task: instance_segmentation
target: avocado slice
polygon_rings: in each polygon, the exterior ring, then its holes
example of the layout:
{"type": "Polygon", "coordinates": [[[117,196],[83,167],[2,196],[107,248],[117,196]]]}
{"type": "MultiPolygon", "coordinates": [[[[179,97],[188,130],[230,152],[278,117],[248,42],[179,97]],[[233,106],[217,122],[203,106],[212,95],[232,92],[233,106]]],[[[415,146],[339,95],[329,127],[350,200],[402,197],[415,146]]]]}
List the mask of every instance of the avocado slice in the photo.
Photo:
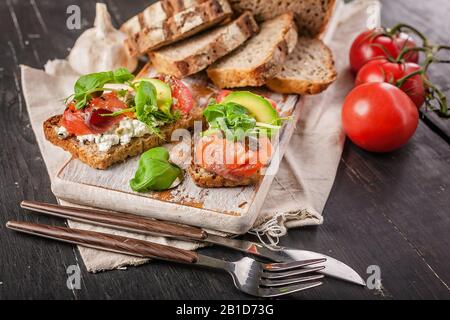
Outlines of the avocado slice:
{"type": "Polygon", "coordinates": [[[134,83],[138,83],[142,81],[144,81],[149,82],[155,86],[157,93],[157,100],[158,108],[162,111],[167,114],[170,114],[171,108],[173,101],[172,95],[171,88],[169,85],[162,81],[157,79],[149,78],[142,78],[134,81],[134,83]]]}
{"type": "Polygon", "coordinates": [[[263,97],[255,94],[248,91],[237,91],[229,94],[223,101],[223,103],[227,103],[231,102],[236,103],[245,107],[256,120],[258,122],[274,125],[278,125],[278,114],[269,101],[263,97]]]}

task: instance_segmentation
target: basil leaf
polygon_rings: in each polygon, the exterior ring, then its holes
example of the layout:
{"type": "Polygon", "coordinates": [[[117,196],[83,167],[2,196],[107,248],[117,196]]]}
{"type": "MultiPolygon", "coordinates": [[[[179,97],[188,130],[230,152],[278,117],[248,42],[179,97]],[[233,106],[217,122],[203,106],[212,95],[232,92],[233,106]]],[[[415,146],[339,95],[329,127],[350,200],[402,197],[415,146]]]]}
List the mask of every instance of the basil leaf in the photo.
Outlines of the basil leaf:
{"type": "Polygon", "coordinates": [[[139,166],[134,178],[130,182],[131,189],[137,192],[162,191],[170,189],[177,178],[182,178],[183,171],[177,166],[169,162],[170,154],[165,148],[159,147],[150,150],[143,154],[139,162],[139,166]]]}
{"type": "Polygon", "coordinates": [[[124,68],[120,68],[115,71],[101,72],[84,75],[79,78],[75,84],[74,89],[74,93],[73,98],[76,102],[76,108],[79,109],[83,108],[92,97],[92,94],[96,92],[101,92],[105,84],[109,83],[122,84],[131,81],[134,77],[128,70],[124,68]]]}
{"type": "Polygon", "coordinates": [[[169,110],[160,110],[157,103],[157,91],[155,86],[151,83],[146,81],[141,81],[137,87],[135,98],[134,100],[136,117],[140,121],[146,124],[153,134],[159,135],[159,131],[158,127],[162,124],[166,124],[175,122],[181,117],[180,113],[176,112],[172,114],[169,110]]]}
{"type": "Polygon", "coordinates": [[[125,68],[120,68],[115,71],[114,72],[114,83],[125,83],[130,81],[134,79],[134,75],[131,73],[125,68]]]}
{"type": "Polygon", "coordinates": [[[139,117],[144,119],[150,114],[158,109],[157,102],[157,92],[155,86],[149,82],[141,82],[138,87],[135,97],[135,101],[136,113],[138,119],[142,121],[139,117]]]}
{"type": "Polygon", "coordinates": [[[109,71],[110,72],[105,72],[89,74],[81,76],[76,83],[74,89],[75,95],[75,99],[78,101],[80,96],[93,89],[103,87],[104,84],[113,80],[114,76],[113,72],[109,71]]]}
{"type": "Polygon", "coordinates": [[[135,111],[137,119],[147,125],[147,127],[155,133],[157,132],[157,119],[154,115],[158,113],[157,98],[157,92],[155,86],[149,82],[141,82],[137,88],[137,89],[134,101],[135,103],[135,111]]]}

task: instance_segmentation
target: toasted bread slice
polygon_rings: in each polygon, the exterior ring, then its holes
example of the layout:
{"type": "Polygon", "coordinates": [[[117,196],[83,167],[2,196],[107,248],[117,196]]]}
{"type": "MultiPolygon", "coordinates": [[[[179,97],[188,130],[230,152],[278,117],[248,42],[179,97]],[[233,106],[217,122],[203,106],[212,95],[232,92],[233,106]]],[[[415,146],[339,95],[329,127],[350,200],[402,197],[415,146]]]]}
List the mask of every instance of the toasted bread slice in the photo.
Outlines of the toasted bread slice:
{"type": "Polygon", "coordinates": [[[280,73],[268,81],[266,85],[273,91],[278,93],[308,95],[317,94],[327,89],[336,79],[337,75],[332,52],[321,40],[317,39],[301,37],[293,53],[289,56],[280,73]]]}
{"type": "Polygon", "coordinates": [[[171,46],[150,53],[150,57],[153,64],[158,72],[172,75],[178,78],[182,78],[196,73],[206,68],[220,58],[231,52],[241,45],[259,31],[258,26],[250,12],[245,12],[239,18],[224,26],[218,27],[212,30],[182,41],[171,46]]]}
{"type": "Polygon", "coordinates": [[[126,42],[126,46],[131,55],[142,55],[152,50],[158,49],[164,46],[184,39],[228,19],[232,14],[232,10],[227,0],[206,0],[171,16],[168,16],[167,11],[163,13],[143,12],[141,16],[136,17],[131,20],[124,29],[129,30],[129,34],[134,32],[138,29],[141,29],[137,34],[131,35],[126,42]]]}
{"type": "Polygon", "coordinates": [[[188,170],[191,177],[196,185],[203,188],[217,188],[240,187],[254,185],[260,182],[262,178],[261,174],[259,172],[251,177],[247,178],[243,178],[238,181],[229,179],[207,171],[207,170],[194,164],[192,164],[188,170]]]}
{"type": "Polygon", "coordinates": [[[164,139],[154,135],[147,135],[140,138],[134,137],[129,144],[114,146],[106,152],[99,152],[98,147],[95,143],[91,143],[80,144],[74,135],[62,140],[58,135],[57,131],[60,125],[61,115],[52,117],[45,122],[43,126],[45,136],[48,141],[57,146],[71,153],[74,158],[78,158],[79,160],[96,169],[104,170],[117,163],[123,162],[129,158],[139,155],[150,149],[161,145],[170,141],[172,133],[178,129],[191,129],[194,125],[194,121],[202,121],[202,109],[196,106],[189,114],[175,123],[167,125],[161,128],[161,135],[164,139]]]}
{"type": "Polygon", "coordinates": [[[332,14],[335,6],[335,0],[257,0],[230,0],[233,10],[240,12],[248,10],[252,11],[258,21],[265,21],[285,12],[290,11],[294,13],[297,25],[300,33],[307,36],[316,37],[324,32],[332,14]]]}
{"type": "Polygon", "coordinates": [[[292,13],[285,13],[260,25],[261,31],[239,48],[214,64],[207,69],[208,75],[215,85],[221,88],[230,88],[250,86],[261,86],[265,84],[268,79],[272,78],[281,71],[281,67],[285,62],[290,52],[294,50],[298,39],[297,32],[292,13]]]}

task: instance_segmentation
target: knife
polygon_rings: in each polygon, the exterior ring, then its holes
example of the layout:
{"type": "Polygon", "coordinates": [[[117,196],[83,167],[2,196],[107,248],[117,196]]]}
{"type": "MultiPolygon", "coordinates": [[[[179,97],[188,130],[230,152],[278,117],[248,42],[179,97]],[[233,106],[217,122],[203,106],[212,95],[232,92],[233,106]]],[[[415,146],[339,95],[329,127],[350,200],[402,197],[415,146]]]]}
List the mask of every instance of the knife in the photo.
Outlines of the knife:
{"type": "Polygon", "coordinates": [[[63,206],[52,204],[30,201],[22,201],[21,207],[28,210],[71,220],[125,231],[154,236],[161,236],[180,240],[197,241],[216,245],[240,251],[245,253],[264,258],[277,262],[288,262],[321,259],[326,259],[325,266],[321,273],[327,276],[342,280],[362,286],[366,285],[364,280],[352,268],[336,259],[319,253],[303,250],[288,248],[281,248],[276,251],[271,250],[258,243],[228,238],[210,234],[204,230],[199,228],[169,222],[165,222],[153,219],[135,215],[116,212],[63,206]]]}

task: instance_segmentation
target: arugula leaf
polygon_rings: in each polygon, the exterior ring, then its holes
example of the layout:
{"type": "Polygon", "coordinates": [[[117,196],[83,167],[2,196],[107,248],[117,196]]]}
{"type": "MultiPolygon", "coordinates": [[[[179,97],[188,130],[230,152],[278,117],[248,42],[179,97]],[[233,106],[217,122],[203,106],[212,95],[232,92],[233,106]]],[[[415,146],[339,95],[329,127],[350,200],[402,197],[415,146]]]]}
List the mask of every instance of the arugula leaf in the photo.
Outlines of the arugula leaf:
{"type": "MultiPolygon", "coordinates": [[[[275,125],[270,125],[262,123],[258,123],[245,107],[239,104],[232,102],[218,104],[213,100],[210,105],[204,110],[203,114],[207,121],[210,127],[208,131],[204,132],[204,135],[216,133],[219,130],[224,132],[227,139],[241,141],[248,137],[262,136],[262,135],[270,137],[282,127],[275,125]]],[[[281,123],[282,118],[276,121],[281,123]]]]}
{"type": "Polygon", "coordinates": [[[170,189],[178,178],[182,180],[183,171],[177,166],[169,162],[170,154],[165,148],[159,147],[150,150],[143,154],[140,159],[138,168],[134,178],[130,182],[130,186],[135,192],[164,191],[170,189]]]}
{"type": "Polygon", "coordinates": [[[218,104],[213,102],[204,111],[204,116],[208,122],[211,130],[222,130],[230,140],[242,140],[249,132],[253,131],[256,126],[256,120],[251,116],[246,108],[236,103],[229,102],[231,103],[218,104]]]}
{"type": "Polygon", "coordinates": [[[109,83],[122,84],[131,81],[135,77],[126,68],[121,68],[114,71],[102,72],[98,73],[94,73],[81,76],[75,84],[74,89],[74,94],[72,97],[76,102],[76,109],[82,109],[93,96],[91,95],[96,92],[101,92],[105,84],[109,83]]]}

